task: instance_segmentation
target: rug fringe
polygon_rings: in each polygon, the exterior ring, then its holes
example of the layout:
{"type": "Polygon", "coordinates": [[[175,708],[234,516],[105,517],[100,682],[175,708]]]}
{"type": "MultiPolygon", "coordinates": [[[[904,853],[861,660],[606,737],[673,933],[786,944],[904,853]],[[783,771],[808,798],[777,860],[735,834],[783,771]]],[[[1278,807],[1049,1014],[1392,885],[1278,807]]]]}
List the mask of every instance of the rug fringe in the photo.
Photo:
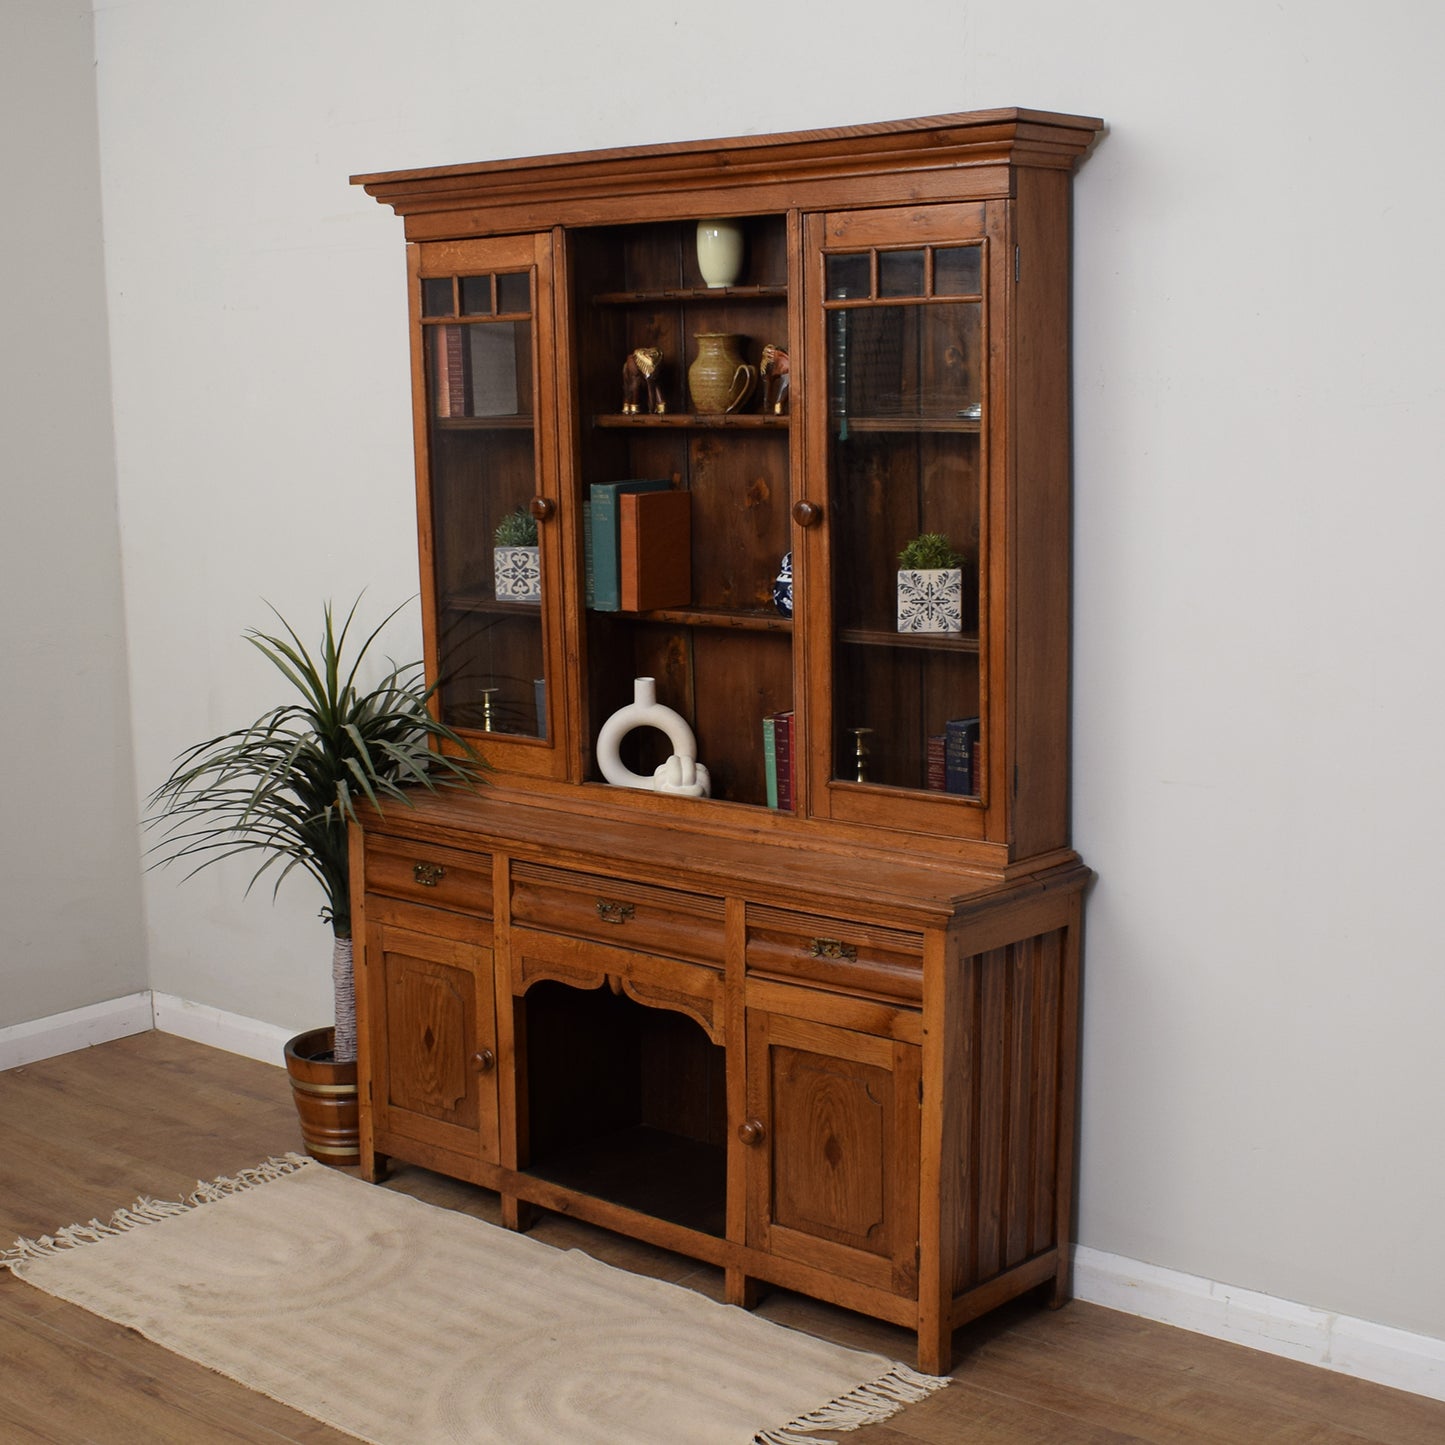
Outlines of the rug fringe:
{"type": "Polygon", "coordinates": [[[143,1195],[128,1207],[117,1210],[106,1224],[97,1219],[63,1228],[53,1236],[48,1235],[33,1239],[17,1239],[12,1247],[0,1253],[0,1267],[16,1272],[24,1263],[57,1255],[66,1250],[85,1246],[181,1215],[191,1210],[283,1177],[313,1163],[308,1157],[294,1153],[269,1158],[259,1165],[210,1181],[199,1181],[191,1194],[178,1201],[159,1201],[143,1195]]]}
{"type": "Polygon", "coordinates": [[[883,1375],[835,1399],[821,1408],[797,1417],[781,1428],[759,1432],[754,1438],[753,1445],[838,1445],[803,1432],[829,1428],[845,1433],[889,1419],[906,1405],[922,1400],[929,1394],[948,1385],[950,1378],[922,1374],[902,1364],[896,1364],[883,1375]]]}

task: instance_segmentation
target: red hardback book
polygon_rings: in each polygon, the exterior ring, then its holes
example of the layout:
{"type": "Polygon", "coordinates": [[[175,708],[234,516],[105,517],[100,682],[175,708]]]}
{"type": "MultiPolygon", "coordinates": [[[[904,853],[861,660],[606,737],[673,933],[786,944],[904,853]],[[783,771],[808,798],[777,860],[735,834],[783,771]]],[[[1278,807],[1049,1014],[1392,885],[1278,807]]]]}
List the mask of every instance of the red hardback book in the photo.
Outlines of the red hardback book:
{"type": "Polygon", "coordinates": [[[793,811],[795,807],[795,787],[794,713],[790,710],[775,716],[775,743],[778,801],[778,808],[783,811],[793,811]]]}
{"type": "Polygon", "coordinates": [[[689,606],[691,599],[691,500],[689,492],[678,490],[644,492],[625,492],[618,494],[620,599],[621,611],[645,611],[689,606]]]}

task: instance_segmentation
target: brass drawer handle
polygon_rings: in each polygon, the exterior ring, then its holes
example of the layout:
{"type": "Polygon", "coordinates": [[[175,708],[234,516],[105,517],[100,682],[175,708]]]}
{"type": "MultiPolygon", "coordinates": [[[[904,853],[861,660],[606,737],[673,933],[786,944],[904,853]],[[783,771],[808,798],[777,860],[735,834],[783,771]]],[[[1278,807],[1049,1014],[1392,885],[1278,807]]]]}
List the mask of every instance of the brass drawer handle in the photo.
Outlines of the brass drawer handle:
{"type": "Polygon", "coordinates": [[[416,861],[413,867],[413,876],[416,883],[424,887],[436,887],[439,881],[445,876],[446,870],[444,866],[426,862],[416,861]]]}
{"type": "Polygon", "coordinates": [[[810,941],[809,949],[811,956],[856,961],[857,957],[857,949],[854,945],[838,940],[814,938],[810,941]]]}
{"type": "Polygon", "coordinates": [[[621,926],[634,916],[635,908],[633,904],[599,898],[596,902],[596,910],[600,920],[621,926]]]}

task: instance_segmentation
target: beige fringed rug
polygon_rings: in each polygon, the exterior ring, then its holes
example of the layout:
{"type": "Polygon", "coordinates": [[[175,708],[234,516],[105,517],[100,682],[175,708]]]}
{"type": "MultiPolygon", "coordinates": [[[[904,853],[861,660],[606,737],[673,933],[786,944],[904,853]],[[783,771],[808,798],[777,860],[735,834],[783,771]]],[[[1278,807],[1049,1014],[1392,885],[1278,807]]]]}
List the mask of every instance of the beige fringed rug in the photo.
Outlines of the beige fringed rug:
{"type": "Polygon", "coordinates": [[[141,1200],[105,1224],[95,1220],[0,1253],[0,1263],[36,1287],[138,1331],[172,1351],[375,1445],[750,1445],[818,1445],[814,1431],[841,1432],[879,1421],[947,1382],[780,1327],[677,1286],[637,1276],[347,1176],[293,1155],[203,1186],[181,1203],[141,1200]]]}

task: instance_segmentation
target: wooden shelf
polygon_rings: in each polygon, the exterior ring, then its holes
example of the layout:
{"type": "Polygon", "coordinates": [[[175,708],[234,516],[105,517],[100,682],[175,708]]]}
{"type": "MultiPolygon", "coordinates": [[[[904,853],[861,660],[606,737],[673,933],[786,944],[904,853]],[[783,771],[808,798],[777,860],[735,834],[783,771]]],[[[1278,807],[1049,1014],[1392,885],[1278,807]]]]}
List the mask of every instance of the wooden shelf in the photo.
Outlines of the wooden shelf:
{"type": "Polygon", "coordinates": [[[431,423],[442,430],[534,430],[534,418],[529,415],[498,416],[430,417],[431,423]]]}
{"type": "Polygon", "coordinates": [[[503,600],[481,593],[459,593],[439,600],[442,610],[472,613],[487,613],[540,620],[541,604],[503,600]]]}
{"type": "Polygon", "coordinates": [[[621,612],[600,614],[636,621],[679,624],[688,626],[792,634],[793,620],[775,612],[692,608],[678,608],[640,612],[621,612]]]}
{"type": "Polygon", "coordinates": [[[606,429],[746,429],[787,430],[790,418],[787,414],[758,413],[702,414],[689,413],[639,414],[604,413],[593,416],[593,426],[606,429]]]}
{"type": "Polygon", "coordinates": [[[931,651],[946,651],[977,653],[980,647],[978,634],[964,633],[905,633],[894,630],[844,627],[839,629],[838,635],[840,642],[860,646],[921,649],[931,651]]]}
{"type": "Polygon", "coordinates": [[[593,304],[601,306],[636,305],[651,305],[670,302],[716,302],[730,300],[786,300],[788,292],[785,286],[758,285],[711,288],[667,288],[641,291],[601,293],[593,297],[593,304]]]}
{"type": "Polygon", "coordinates": [[[945,417],[895,417],[860,416],[838,414],[830,417],[830,429],[838,430],[845,421],[849,432],[870,433],[938,433],[951,432],[976,434],[981,431],[981,418],[945,417]]]}

